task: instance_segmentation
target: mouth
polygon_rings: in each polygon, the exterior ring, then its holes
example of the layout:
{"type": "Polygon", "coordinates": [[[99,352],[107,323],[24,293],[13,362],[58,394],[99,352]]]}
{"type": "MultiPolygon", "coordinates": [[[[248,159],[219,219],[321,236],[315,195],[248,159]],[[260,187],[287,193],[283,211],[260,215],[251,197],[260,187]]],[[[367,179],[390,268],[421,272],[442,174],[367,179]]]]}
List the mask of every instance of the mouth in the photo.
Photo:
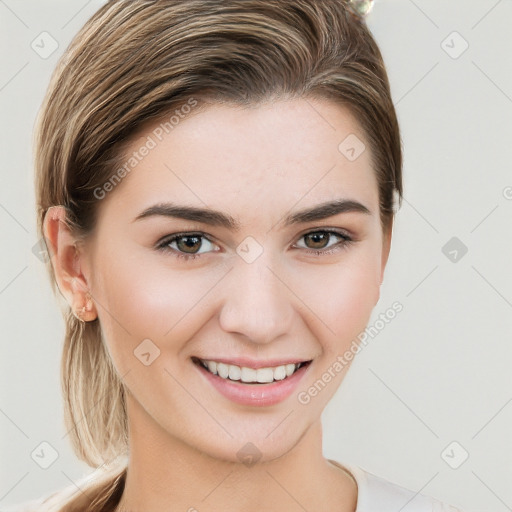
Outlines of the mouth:
{"type": "Polygon", "coordinates": [[[270,384],[275,382],[284,381],[293,375],[300,369],[309,365],[312,360],[283,364],[276,366],[261,367],[257,369],[245,366],[240,366],[212,360],[205,360],[192,356],[193,363],[205,369],[210,373],[227,381],[235,382],[240,384],[259,385],[270,384]]]}

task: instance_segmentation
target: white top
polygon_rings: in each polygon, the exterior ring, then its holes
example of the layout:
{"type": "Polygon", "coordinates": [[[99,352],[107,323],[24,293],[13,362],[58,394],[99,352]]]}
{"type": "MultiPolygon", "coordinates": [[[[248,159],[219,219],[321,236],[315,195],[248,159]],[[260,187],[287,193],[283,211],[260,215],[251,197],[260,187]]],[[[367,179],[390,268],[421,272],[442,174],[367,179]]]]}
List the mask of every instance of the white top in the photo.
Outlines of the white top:
{"type": "Polygon", "coordinates": [[[461,510],[432,498],[397,485],[364,470],[358,466],[347,464],[341,464],[333,460],[329,459],[329,461],[340,467],[349,471],[355,478],[358,488],[358,492],[356,512],[395,512],[402,510],[409,512],[463,512],[461,510]]]}
{"type": "MultiPolygon", "coordinates": [[[[364,470],[358,466],[347,464],[341,464],[336,461],[328,459],[331,463],[352,474],[356,481],[358,489],[356,512],[396,512],[402,510],[409,512],[464,512],[456,508],[432,498],[397,485],[364,470]]],[[[45,497],[9,507],[0,507],[0,512],[37,512],[45,499],[45,497]]]]}

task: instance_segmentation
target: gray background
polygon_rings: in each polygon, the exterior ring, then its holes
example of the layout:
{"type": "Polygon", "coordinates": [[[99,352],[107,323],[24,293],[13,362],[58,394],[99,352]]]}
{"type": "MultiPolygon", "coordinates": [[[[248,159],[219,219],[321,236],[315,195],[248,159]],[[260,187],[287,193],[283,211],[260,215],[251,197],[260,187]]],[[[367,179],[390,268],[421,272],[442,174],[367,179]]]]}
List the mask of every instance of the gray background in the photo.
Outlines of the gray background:
{"type": "MultiPolygon", "coordinates": [[[[385,56],[403,135],[404,148],[405,200],[396,220],[393,245],[380,300],[370,325],[398,299],[404,309],[371,340],[357,357],[345,381],[324,414],[325,456],[360,467],[411,489],[443,499],[468,511],[512,511],[512,341],[512,246],[511,242],[512,196],[511,138],[512,132],[512,0],[378,0],[368,22],[385,56]],[[443,248],[455,236],[454,247],[443,248]],[[462,256],[462,243],[469,250],[462,256]]],[[[1,154],[0,221],[2,239],[0,286],[0,312],[2,323],[0,370],[0,507],[34,498],[63,487],[91,471],[74,457],[63,425],[58,372],[64,325],[42,264],[32,252],[36,239],[31,157],[32,127],[52,69],[72,36],[103,2],[79,0],[0,0],[0,65],[1,154]],[[41,468],[30,456],[42,441],[50,444],[60,455],[48,469],[41,468]],[[30,43],[52,49],[46,31],[59,43],[51,56],[37,54],[30,43]]]]}

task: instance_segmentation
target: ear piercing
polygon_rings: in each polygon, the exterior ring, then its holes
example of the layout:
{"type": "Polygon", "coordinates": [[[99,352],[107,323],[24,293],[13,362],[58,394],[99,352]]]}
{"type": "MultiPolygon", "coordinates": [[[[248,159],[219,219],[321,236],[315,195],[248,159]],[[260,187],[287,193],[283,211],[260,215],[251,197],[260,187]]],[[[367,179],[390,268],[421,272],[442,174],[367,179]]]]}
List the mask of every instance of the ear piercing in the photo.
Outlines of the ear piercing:
{"type": "Polygon", "coordinates": [[[84,323],[96,319],[96,315],[93,313],[93,317],[89,318],[91,311],[92,313],[93,306],[92,299],[89,293],[87,291],[86,298],[86,302],[84,306],[80,309],[74,312],[74,316],[81,322],[84,323]]]}

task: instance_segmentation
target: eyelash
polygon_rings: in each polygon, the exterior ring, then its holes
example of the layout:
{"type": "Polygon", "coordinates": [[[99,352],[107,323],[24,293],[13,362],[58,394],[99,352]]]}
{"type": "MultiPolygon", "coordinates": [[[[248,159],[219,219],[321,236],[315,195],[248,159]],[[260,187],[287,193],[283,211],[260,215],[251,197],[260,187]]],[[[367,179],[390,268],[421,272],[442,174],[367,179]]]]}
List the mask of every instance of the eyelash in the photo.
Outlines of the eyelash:
{"type": "MultiPolygon", "coordinates": [[[[320,256],[329,255],[347,248],[355,240],[346,234],[338,231],[325,229],[319,230],[310,231],[301,235],[300,239],[312,234],[324,233],[337,236],[342,240],[332,247],[328,249],[305,249],[306,253],[320,256]]],[[[211,241],[204,233],[198,232],[190,232],[188,233],[178,233],[164,239],[158,243],[156,249],[166,253],[170,253],[174,256],[186,260],[193,260],[200,257],[203,254],[186,254],[169,247],[169,244],[181,238],[194,237],[194,236],[204,238],[211,242],[211,241]]]]}

